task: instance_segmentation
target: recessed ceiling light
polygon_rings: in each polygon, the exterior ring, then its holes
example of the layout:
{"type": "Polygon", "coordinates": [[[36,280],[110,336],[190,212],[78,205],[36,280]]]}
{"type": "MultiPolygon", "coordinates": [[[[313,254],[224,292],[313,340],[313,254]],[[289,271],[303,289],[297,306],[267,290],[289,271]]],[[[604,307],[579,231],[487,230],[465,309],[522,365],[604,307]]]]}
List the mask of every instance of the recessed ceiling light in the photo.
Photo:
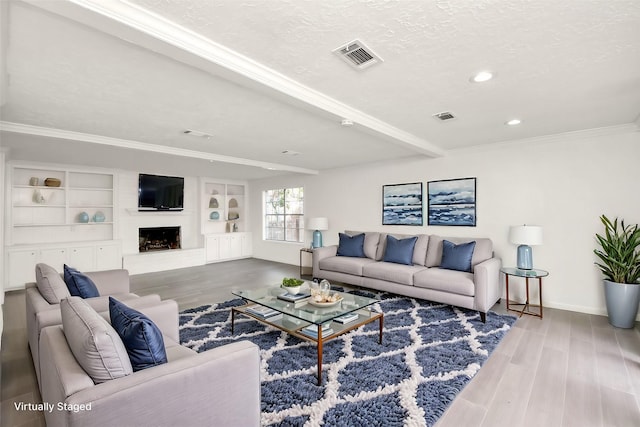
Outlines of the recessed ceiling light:
{"type": "Polygon", "coordinates": [[[353,126],[354,124],[355,123],[351,120],[347,119],[342,119],[341,121],[341,125],[347,127],[353,126]]]}
{"type": "Polygon", "coordinates": [[[512,119],[508,121],[504,124],[511,126],[519,125],[521,122],[521,120],[519,119],[512,119]]]}
{"type": "Polygon", "coordinates": [[[492,79],[494,76],[493,72],[487,71],[481,71],[476,74],[470,78],[470,81],[473,82],[478,83],[485,82],[492,79]]]}

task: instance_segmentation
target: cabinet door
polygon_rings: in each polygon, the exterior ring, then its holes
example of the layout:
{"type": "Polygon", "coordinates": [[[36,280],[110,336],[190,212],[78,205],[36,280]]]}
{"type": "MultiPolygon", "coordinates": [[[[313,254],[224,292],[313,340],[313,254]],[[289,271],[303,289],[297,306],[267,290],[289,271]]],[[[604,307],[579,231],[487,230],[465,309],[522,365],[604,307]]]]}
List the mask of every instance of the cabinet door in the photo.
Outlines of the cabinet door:
{"type": "Polygon", "coordinates": [[[68,262],[67,249],[66,247],[60,247],[58,248],[49,248],[40,250],[40,257],[38,262],[44,263],[52,267],[61,273],[63,272],[64,264],[68,262]]]}
{"type": "Polygon", "coordinates": [[[7,253],[8,287],[11,288],[23,288],[26,283],[35,282],[35,266],[38,261],[38,251],[34,248],[33,250],[11,251],[7,253]]]}
{"type": "Polygon", "coordinates": [[[72,267],[82,272],[91,271],[95,270],[95,246],[79,246],[77,247],[70,247],[68,251],[67,264],[72,267]]]}
{"type": "Polygon", "coordinates": [[[206,258],[206,262],[210,262],[218,260],[220,257],[219,236],[215,235],[207,235],[205,242],[206,258]]]}
{"type": "Polygon", "coordinates": [[[232,234],[230,237],[230,256],[233,258],[237,258],[241,256],[242,254],[242,249],[241,236],[238,234],[232,234]]]}
{"type": "Polygon", "coordinates": [[[219,238],[219,259],[226,259],[231,258],[231,240],[230,235],[220,235],[219,238]]]}
{"type": "Polygon", "coordinates": [[[120,243],[114,243],[112,244],[108,244],[98,245],[96,248],[96,266],[95,270],[100,271],[115,269],[122,269],[122,262],[121,247],[120,243]]]}
{"type": "Polygon", "coordinates": [[[250,233],[243,233],[242,238],[241,236],[242,250],[242,256],[251,256],[252,254],[252,234],[250,233]]]}

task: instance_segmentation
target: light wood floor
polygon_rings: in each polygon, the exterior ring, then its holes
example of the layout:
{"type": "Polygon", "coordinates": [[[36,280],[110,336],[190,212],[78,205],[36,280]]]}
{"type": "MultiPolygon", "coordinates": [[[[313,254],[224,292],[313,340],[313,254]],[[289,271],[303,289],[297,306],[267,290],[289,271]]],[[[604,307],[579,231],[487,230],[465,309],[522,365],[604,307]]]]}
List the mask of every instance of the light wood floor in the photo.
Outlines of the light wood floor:
{"type": "MultiPolygon", "coordinates": [[[[438,427],[507,426],[640,426],[640,323],[634,329],[624,330],[611,327],[605,317],[546,309],[544,319],[525,316],[519,319],[476,376],[458,396],[438,423],[438,427]]],[[[278,282],[284,276],[296,277],[299,267],[252,259],[191,268],[132,276],[132,291],[141,295],[157,293],[164,299],[176,299],[181,310],[199,305],[231,299],[231,289],[278,282]]],[[[11,291],[5,296],[1,359],[1,399],[0,426],[44,426],[43,418],[39,413],[15,411],[14,402],[39,402],[40,398],[26,337],[24,291],[11,291]]],[[[498,304],[493,309],[504,314],[504,307],[498,304]]]]}

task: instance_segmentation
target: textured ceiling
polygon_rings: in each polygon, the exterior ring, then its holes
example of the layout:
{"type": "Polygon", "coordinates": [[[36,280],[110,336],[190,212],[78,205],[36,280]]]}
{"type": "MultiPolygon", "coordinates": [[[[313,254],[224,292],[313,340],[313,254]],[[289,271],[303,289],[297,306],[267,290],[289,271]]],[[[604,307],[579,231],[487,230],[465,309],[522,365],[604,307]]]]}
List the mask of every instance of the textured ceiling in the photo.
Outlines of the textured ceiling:
{"type": "MultiPolygon", "coordinates": [[[[285,77],[309,91],[316,91],[342,105],[443,150],[630,123],[640,115],[640,1],[599,0],[476,1],[234,0],[132,0],[121,4],[134,5],[153,19],[164,19],[267,68],[267,73],[285,77]],[[352,39],[361,39],[385,61],[362,71],[354,70],[331,52],[352,39]],[[486,69],[496,72],[496,78],[482,85],[468,82],[474,72],[486,69]],[[430,116],[441,111],[453,111],[457,119],[441,123],[430,116]],[[508,127],[503,123],[516,116],[524,121],[519,127],[508,127]]],[[[401,141],[359,125],[349,128],[340,126],[341,112],[308,104],[261,83],[263,76],[241,77],[208,65],[194,55],[142,41],[132,29],[107,28],[106,18],[93,11],[89,20],[73,12],[82,8],[65,0],[54,2],[12,0],[9,7],[7,63],[8,80],[6,102],[0,111],[2,120],[214,154],[318,170],[423,154],[401,141]],[[212,134],[210,139],[188,137],[180,133],[188,127],[212,134]],[[295,157],[282,155],[283,149],[301,153],[295,157]]]]}

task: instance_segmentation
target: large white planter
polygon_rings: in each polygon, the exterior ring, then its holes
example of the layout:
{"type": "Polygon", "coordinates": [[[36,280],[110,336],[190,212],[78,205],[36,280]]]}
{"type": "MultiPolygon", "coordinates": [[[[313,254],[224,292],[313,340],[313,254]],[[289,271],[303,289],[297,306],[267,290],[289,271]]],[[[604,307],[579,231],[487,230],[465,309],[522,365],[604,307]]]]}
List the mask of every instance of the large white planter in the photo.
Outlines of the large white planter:
{"type": "Polygon", "coordinates": [[[640,284],[626,284],[613,282],[604,280],[605,297],[609,323],[614,326],[620,328],[634,328],[635,321],[640,303],[640,284]]]}

